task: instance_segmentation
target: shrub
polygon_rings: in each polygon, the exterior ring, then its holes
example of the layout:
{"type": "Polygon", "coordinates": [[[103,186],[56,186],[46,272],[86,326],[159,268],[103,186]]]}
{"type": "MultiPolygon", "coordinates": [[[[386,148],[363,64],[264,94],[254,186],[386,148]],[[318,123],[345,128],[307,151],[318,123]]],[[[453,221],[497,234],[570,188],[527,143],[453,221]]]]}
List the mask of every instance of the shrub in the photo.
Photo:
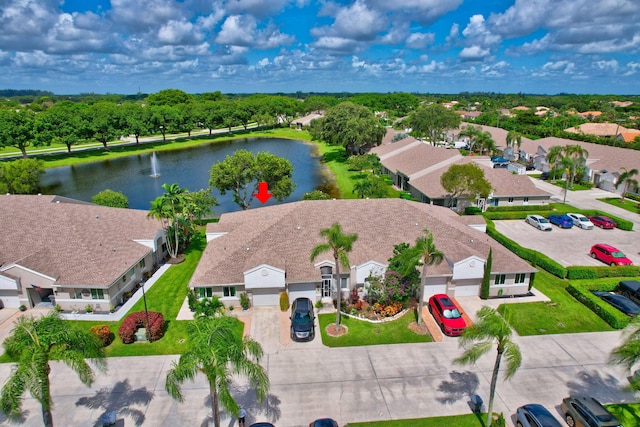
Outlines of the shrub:
{"type": "MultiPolygon", "coordinates": [[[[132,313],[126,317],[119,328],[118,335],[124,344],[129,344],[135,342],[135,333],[140,328],[145,327],[146,323],[146,313],[143,311],[132,313]]],[[[152,341],[156,341],[162,337],[164,333],[164,319],[162,313],[149,311],[148,313],[149,319],[149,333],[150,331],[152,341]]]]}
{"type": "Polygon", "coordinates": [[[478,215],[482,214],[482,209],[476,206],[468,206],[466,207],[465,208],[465,215],[478,215]]]}
{"type": "Polygon", "coordinates": [[[195,290],[194,288],[189,288],[187,294],[188,305],[190,310],[193,311],[195,310],[198,300],[198,295],[195,290]]]}
{"type": "Polygon", "coordinates": [[[287,311],[289,307],[289,297],[286,291],[284,291],[280,293],[280,298],[279,303],[281,311],[287,311]]]}
{"type": "Polygon", "coordinates": [[[590,309],[614,328],[619,329],[625,328],[629,322],[629,317],[609,304],[603,301],[592,293],[593,290],[599,290],[608,291],[613,290],[616,286],[602,286],[606,289],[588,289],[593,286],[586,287],[576,283],[572,283],[567,286],[567,290],[571,295],[590,309]]]}
{"type": "Polygon", "coordinates": [[[250,304],[250,301],[248,296],[245,291],[240,294],[240,297],[239,302],[240,300],[240,305],[244,308],[248,308],[250,304]]]}
{"type": "Polygon", "coordinates": [[[96,336],[103,344],[104,347],[108,346],[112,342],[114,337],[110,329],[107,325],[95,325],[90,328],[90,332],[96,336]]]}
{"type": "Polygon", "coordinates": [[[640,276],[640,267],[634,266],[600,266],[596,267],[586,266],[572,266],[566,268],[567,272],[567,278],[571,280],[578,279],[591,279],[611,277],[629,277],[640,276]]]}
{"type": "Polygon", "coordinates": [[[554,208],[550,205],[518,205],[516,206],[490,206],[486,208],[487,212],[505,212],[526,211],[550,211],[554,208]]]}

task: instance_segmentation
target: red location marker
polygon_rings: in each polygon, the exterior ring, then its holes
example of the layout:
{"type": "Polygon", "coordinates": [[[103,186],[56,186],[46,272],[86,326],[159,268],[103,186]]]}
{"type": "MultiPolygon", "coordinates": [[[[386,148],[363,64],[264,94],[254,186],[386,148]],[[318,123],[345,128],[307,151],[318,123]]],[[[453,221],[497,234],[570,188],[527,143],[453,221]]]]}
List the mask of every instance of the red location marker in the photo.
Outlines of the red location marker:
{"type": "Polygon", "coordinates": [[[258,193],[254,193],[253,195],[263,204],[269,200],[272,196],[272,195],[268,190],[268,183],[266,182],[259,182],[258,185],[258,193]]]}

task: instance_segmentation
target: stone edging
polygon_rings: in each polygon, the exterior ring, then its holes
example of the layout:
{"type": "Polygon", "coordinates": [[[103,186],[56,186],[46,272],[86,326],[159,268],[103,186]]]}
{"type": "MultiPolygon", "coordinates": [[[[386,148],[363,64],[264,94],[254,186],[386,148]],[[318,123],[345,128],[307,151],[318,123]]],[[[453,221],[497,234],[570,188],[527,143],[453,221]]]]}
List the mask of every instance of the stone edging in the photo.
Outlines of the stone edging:
{"type": "Polygon", "coordinates": [[[369,319],[365,317],[358,315],[352,315],[348,313],[341,311],[341,315],[343,315],[355,319],[365,321],[372,323],[383,323],[393,321],[401,317],[408,312],[411,308],[407,308],[402,310],[394,316],[382,318],[383,319],[377,320],[369,319]]]}

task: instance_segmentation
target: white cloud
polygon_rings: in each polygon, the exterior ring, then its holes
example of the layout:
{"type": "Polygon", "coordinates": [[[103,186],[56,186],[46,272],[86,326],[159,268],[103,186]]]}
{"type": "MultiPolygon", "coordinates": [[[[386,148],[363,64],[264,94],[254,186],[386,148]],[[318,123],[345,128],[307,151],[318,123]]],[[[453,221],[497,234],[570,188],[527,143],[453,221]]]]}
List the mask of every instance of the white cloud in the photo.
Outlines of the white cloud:
{"type": "Polygon", "coordinates": [[[567,60],[559,60],[561,61],[549,62],[545,63],[542,67],[542,70],[546,71],[555,72],[557,71],[562,72],[565,74],[572,74],[575,70],[575,63],[567,60]]]}
{"type": "Polygon", "coordinates": [[[414,49],[423,49],[429,45],[433,44],[435,40],[435,34],[431,33],[413,33],[409,35],[406,41],[406,47],[414,49]]]}
{"type": "Polygon", "coordinates": [[[195,29],[193,23],[183,20],[179,21],[171,20],[160,27],[158,31],[158,40],[160,43],[173,45],[192,44],[197,44],[203,40],[203,35],[199,31],[195,29]]]}
{"type": "Polygon", "coordinates": [[[483,60],[486,56],[490,55],[490,50],[483,48],[480,46],[469,46],[471,47],[466,47],[462,49],[458,56],[464,60],[483,60]]]}
{"type": "Polygon", "coordinates": [[[614,60],[603,60],[594,62],[593,65],[596,68],[602,70],[606,70],[614,72],[618,70],[619,65],[617,60],[613,59],[614,60]]]}

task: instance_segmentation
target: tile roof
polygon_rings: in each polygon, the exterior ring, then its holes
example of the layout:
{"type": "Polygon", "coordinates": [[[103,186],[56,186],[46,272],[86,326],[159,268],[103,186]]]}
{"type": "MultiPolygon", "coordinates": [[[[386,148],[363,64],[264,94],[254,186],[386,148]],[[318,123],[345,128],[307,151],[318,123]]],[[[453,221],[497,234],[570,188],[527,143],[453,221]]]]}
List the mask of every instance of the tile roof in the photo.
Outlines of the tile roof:
{"type": "Polygon", "coordinates": [[[153,240],[162,227],[158,220],[147,219],[147,211],[113,208],[72,201],[54,196],[0,195],[0,265],[17,264],[57,279],[57,284],[64,285],[109,286],[140,259],[151,250],[135,240],[153,240]]]}
{"type": "MultiPolygon", "coordinates": [[[[474,255],[485,259],[491,246],[494,252],[492,271],[497,272],[530,272],[536,270],[485,234],[468,226],[453,212],[447,208],[399,199],[346,200],[303,201],[230,213],[223,213],[219,222],[207,225],[207,233],[227,233],[210,241],[190,282],[191,286],[197,286],[244,283],[244,272],[263,264],[267,264],[286,271],[288,282],[316,282],[321,277],[314,264],[326,260],[334,261],[329,253],[321,255],[314,263],[310,262],[310,253],[313,247],[325,241],[318,233],[336,222],[340,223],[345,233],[355,233],[359,236],[349,256],[351,265],[356,266],[369,261],[375,261],[386,265],[393,252],[393,245],[404,242],[413,243],[426,227],[433,233],[436,247],[443,252],[449,262],[457,262],[474,255]]],[[[446,261],[429,269],[430,274],[451,274],[451,268],[446,261]]]]}

